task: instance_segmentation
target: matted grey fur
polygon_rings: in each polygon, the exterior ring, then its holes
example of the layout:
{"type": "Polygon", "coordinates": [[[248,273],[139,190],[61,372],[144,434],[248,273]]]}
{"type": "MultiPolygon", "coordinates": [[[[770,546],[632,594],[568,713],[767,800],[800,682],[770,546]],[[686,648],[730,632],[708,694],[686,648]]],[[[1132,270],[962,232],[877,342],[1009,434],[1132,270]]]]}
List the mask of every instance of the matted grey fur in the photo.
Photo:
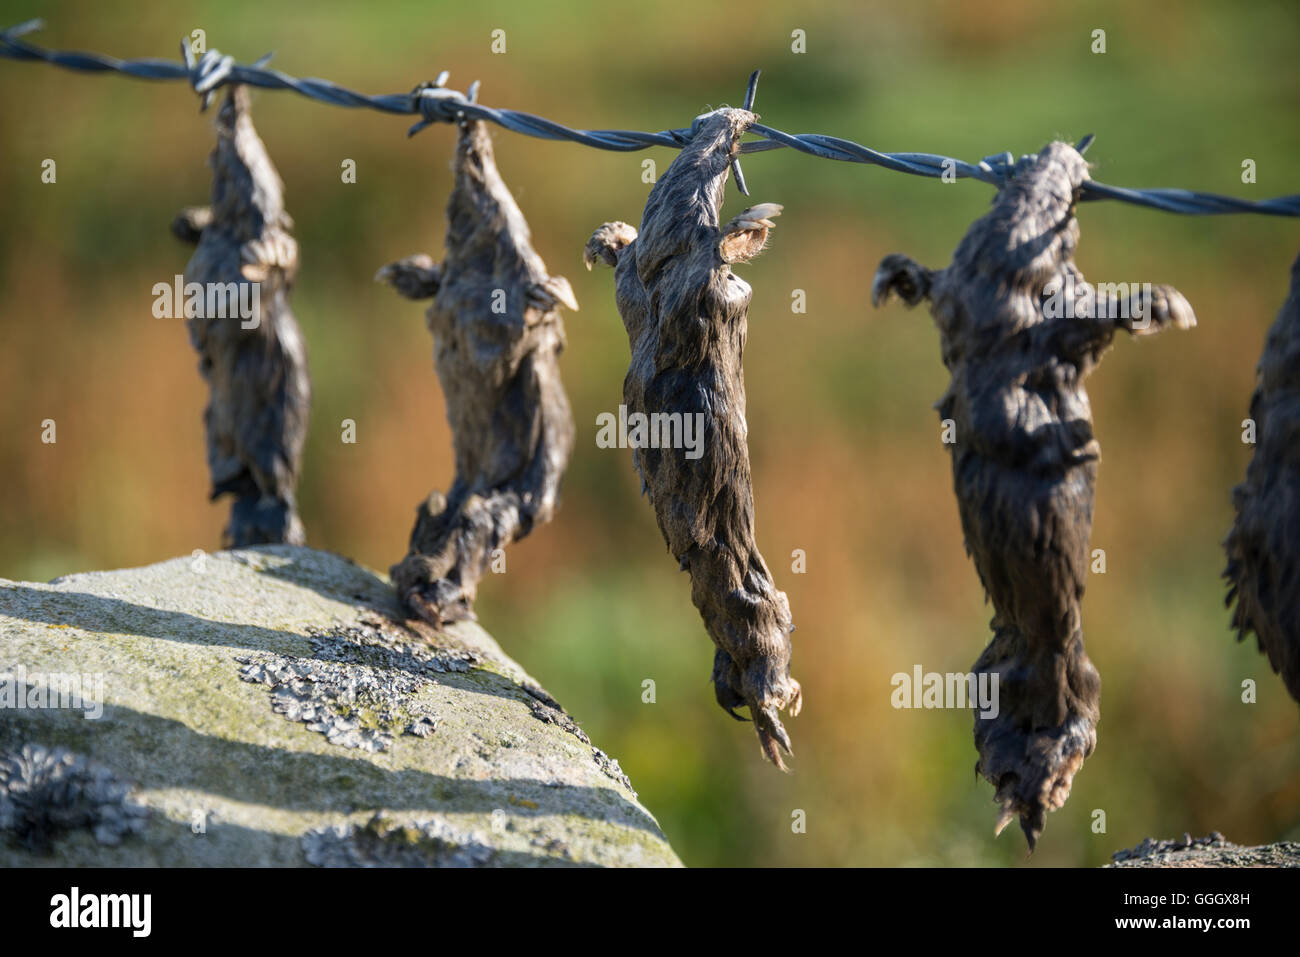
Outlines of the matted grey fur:
{"type": "Polygon", "coordinates": [[[440,265],[422,253],[383,267],[375,277],[411,299],[434,298],[426,319],[435,344],[435,367],[444,392],[456,458],[456,477],[446,497],[435,491],[419,506],[407,556],[390,570],[394,585],[408,608],[433,625],[472,618],[477,583],[490,566],[494,551],[527,535],[535,525],[550,520],[559,504],[559,488],[574,442],[574,424],[557,363],[565,342],[559,307],[578,308],[567,279],[551,276],[531,244],[527,223],[496,168],[491,141],[483,122],[461,123],[454,166],[455,181],[447,212],[446,256],[440,265]]]}
{"type": "Polygon", "coordinates": [[[1250,403],[1250,417],[1255,422],[1256,446],[1244,480],[1232,492],[1237,517],[1224,545],[1229,561],[1224,574],[1230,584],[1226,603],[1233,608],[1232,622],[1241,641],[1252,630],[1275,672],[1280,673],[1291,696],[1300,702],[1300,256],[1292,265],[1289,295],[1269,333],[1258,367],[1258,382],[1250,403]]]}
{"type": "Polygon", "coordinates": [[[595,232],[584,251],[588,267],[599,261],[615,266],[617,306],[629,336],[632,358],[623,387],[628,413],[702,415],[704,427],[700,458],[688,458],[685,448],[634,448],[634,460],[670,551],[691,577],[693,600],[716,647],[712,678],[718,703],[733,716],[740,705],[748,705],[765,755],[784,770],[778,746],[790,752],[790,741],[777,712],[799,713],[802,690],[789,674],[792,622],[786,595],[777,589],[756,544],[742,364],[751,287],[731,271],[731,263],[748,261],[763,248],[780,206],[768,203],[748,209],[721,228],[719,219],[729,167],[742,134],[757,117],[745,110],[721,109],[704,117],[694,137],[650,191],[639,233],[624,222],[607,223],[595,232]]]}
{"type": "Polygon", "coordinates": [[[1195,325],[1193,310],[1182,295],[1169,286],[1141,286],[1130,294],[1088,284],[1072,261],[1080,232],[1074,212],[1088,164],[1072,146],[1057,142],[1020,161],[988,213],[971,226],[947,269],[932,271],[897,253],[884,258],[873,281],[873,302],[879,306],[896,291],[909,306],[928,298],[952,381],[935,406],[956,431],[949,449],[966,548],[995,607],[992,640],[973,667],[974,673],[998,676],[998,715],[975,719],[976,771],[992,783],[1002,809],[997,832],[1017,815],[1032,850],[1048,813],[1064,805],[1075,773],[1095,747],[1101,680],[1084,650],[1080,605],[1086,580],[1099,446],[1093,435],[1089,400],[1083,384],[1120,328],[1136,335],[1195,325]]]}
{"type": "Polygon", "coordinates": [[[293,223],[284,208],[282,183],[250,118],[247,88],[237,85],[230,87],[217,117],[217,145],[211,156],[213,182],[211,206],[183,209],[171,226],[178,238],[198,245],[185,270],[185,282],[238,288],[259,283],[256,314],[244,321],[230,309],[224,318],[196,316],[187,319],[191,340],[200,357],[199,368],[211,391],[205,417],[212,500],[228,492],[236,497],[223,538],[226,548],[273,543],[303,544],[306,536],[296,508],[296,491],[308,421],[311,390],[304,342],[288,301],[298,262],[297,244],[289,233],[293,223]]]}

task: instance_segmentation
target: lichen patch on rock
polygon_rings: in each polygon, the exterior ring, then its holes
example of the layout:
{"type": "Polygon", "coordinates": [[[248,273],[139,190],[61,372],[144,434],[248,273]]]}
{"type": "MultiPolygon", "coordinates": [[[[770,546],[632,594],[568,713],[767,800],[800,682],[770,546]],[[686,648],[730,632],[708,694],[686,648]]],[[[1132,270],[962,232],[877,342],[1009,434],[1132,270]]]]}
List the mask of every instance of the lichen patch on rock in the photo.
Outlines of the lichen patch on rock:
{"type": "Polygon", "coordinates": [[[404,821],[387,814],[376,814],[363,825],[339,824],[310,831],[301,838],[308,863],[323,867],[480,867],[492,864],[498,853],[478,834],[458,829],[436,818],[417,818],[404,821]]]}
{"type": "Polygon", "coordinates": [[[430,675],[470,671],[479,657],[465,649],[435,649],[422,641],[407,642],[386,631],[382,624],[371,620],[354,625],[327,629],[310,627],[307,632],[314,656],[304,657],[266,653],[235,657],[241,680],[269,686],[272,711],[323,735],[332,744],[376,753],[390,749],[395,735],[408,734],[425,739],[438,728],[439,715],[419,700],[418,694],[435,684],[430,675]]]}
{"type": "Polygon", "coordinates": [[[150,811],[135,800],[131,784],[119,779],[110,768],[61,748],[50,749],[29,743],[15,750],[0,752],[0,835],[33,852],[48,853],[54,840],[66,832],[81,829],[89,830],[100,844],[118,845],[125,836],[142,831],[150,811]]]}

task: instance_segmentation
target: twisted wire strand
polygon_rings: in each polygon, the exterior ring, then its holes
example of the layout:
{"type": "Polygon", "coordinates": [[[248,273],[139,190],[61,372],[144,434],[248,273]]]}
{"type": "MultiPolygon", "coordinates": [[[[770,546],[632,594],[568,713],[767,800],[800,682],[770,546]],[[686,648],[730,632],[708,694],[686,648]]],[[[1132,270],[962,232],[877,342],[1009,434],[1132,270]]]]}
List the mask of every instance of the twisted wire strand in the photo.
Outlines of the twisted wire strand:
{"type": "MultiPolygon", "coordinates": [[[[407,133],[411,136],[433,123],[457,123],[469,118],[490,122],[510,131],[540,139],[567,141],[607,151],[634,152],[658,145],[678,150],[687,144],[703,118],[697,116],[690,127],[650,133],[632,130],[579,130],[527,112],[492,108],[477,102],[478,82],[465,93],[446,87],[447,72],[405,94],[366,95],[320,78],[297,78],[266,66],[270,53],[247,66],[211,49],[196,59],[186,42],[181,43],[183,62],[146,58],[125,60],[97,53],[48,50],[19,39],[45,26],[42,20],[34,19],[0,32],[0,57],[21,61],[38,61],[74,71],[119,73],[147,80],[186,80],[202,98],[201,107],[205,109],[219,88],[234,83],[258,88],[290,90],[315,101],[331,105],[422,117],[407,133]]],[[[823,159],[874,165],[897,172],[926,177],[973,178],[1000,188],[1014,172],[1016,164],[1011,153],[996,154],[974,164],[937,154],[910,152],[884,153],[843,138],[820,134],[791,134],[757,122],[748,131],[761,138],[743,142],[732,165],[739,189],[748,194],[739,156],[785,148],[823,159]]],[[[1300,217],[1300,194],[1255,201],[1191,190],[1158,188],[1138,189],[1119,187],[1088,180],[1081,186],[1081,201],[1109,199],[1181,215],[1215,215],[1237,213],[1300,217]]],[[[753,108],[759,70],[750,76],[744,102],[745,109],[753,108]]],[[[1082,153],[1092,142],[1091,135],[1078,144],[1082,153]]]]}

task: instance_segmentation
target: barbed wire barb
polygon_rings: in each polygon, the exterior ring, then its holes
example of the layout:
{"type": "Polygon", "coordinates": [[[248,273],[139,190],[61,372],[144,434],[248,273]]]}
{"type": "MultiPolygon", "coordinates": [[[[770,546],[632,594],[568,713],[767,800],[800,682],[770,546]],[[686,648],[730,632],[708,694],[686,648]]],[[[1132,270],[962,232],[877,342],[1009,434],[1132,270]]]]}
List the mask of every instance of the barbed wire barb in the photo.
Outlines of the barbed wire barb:
{"type": "MultiPolygon", "coordinates": [[[[448,75],[444,70],[433,83],[422,83],[406,94],[366,95],[323,79],[294,77],[266,66],[270,53],[248,66],[210,49],[197,59],[183,40],[181,62],[152,58],[124,60],[96,53],[48,50],[20,39],[46,26],[39,17],[0,31],[0,58],[45,63],[71,70],[96,73],[113,72],[148,80],[186,80],[201,97],[204,109],[218,88],[238,83],[262,89],[286,89],[323,104],[422,117],[408,132],[410,136],[435,123],[457,123],[469,118],[487,121],[515,133],[548,140],[568,141],[607,151],[633,152],[656,146],[680,149],[691,140],[701,118],[697,117],[691,127],[650,133],[632,130],[578,130],[530,113],[489,107],[478,102],[478,80],[464,94],[446,86],[448,75]]],[[[891,171],[932,178],[973,178],[1000,188],[1015,173],[1016,161],[1010,152],[992,155],[975,164],[936,154],[910,152],[884,153],[840,137],[809,133],[793,135],[757,122],[748,131],[761,138],[742,143],[731,166],[741,193],[749,195],[739,157],[786,147],[818,158],[880,166],[891,171]]],[[[1205,192],[1177,189],[1116,187],[1087,179],[1080,189],[1080,201],[1111,200],[1182,215],[1215,215],[1241,213],[1300,218],[1300,194],[1254,201],[1205,192]]],[[[752,110],[760,71],[750,74],[744,108],[752,110]]],[[[1094,142],[1091,133],[1080,142],[1080,153],[1094,142]]]]}

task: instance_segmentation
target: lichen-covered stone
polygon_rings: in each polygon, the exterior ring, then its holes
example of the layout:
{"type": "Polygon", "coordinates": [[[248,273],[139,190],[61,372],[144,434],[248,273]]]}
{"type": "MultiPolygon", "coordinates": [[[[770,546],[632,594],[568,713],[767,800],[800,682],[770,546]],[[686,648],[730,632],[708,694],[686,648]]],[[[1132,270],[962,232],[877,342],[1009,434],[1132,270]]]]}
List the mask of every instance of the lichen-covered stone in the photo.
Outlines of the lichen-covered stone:
{"type": "Polygon", "coordinates": [[[277,545],[176,559],[146,568],[69,576],[48,584],[0,581],[0,675],[103,675],[103,717],[87,719],[87,708],[14,708],[0,711],[0,867],[54,864],[85,866],[297,865],[392,866],[680,865],[651,815],[639,804],[617,762],[593,746],[571,717],[476,624],[463,621],[438,632],[422,623],[405,626],[388,582],[341,557],[300,547],[277,545]]]}
{"type": "Polygon", "coordinates": [[[1185,833],[1181,840],[1158,840],[1147,838],[1134,848],[1117,851],[1112,856],[1114,862],[1106,867],[1125,868],[1175,867],[1180,868],[1212,867],[1217,868],[1250,867],[1300,867],[1300,843],[1288,842],[1252,847],[1238,845],[1227,840],[1217,831],[1205,837],[1195,838],[1185,833]]]}

